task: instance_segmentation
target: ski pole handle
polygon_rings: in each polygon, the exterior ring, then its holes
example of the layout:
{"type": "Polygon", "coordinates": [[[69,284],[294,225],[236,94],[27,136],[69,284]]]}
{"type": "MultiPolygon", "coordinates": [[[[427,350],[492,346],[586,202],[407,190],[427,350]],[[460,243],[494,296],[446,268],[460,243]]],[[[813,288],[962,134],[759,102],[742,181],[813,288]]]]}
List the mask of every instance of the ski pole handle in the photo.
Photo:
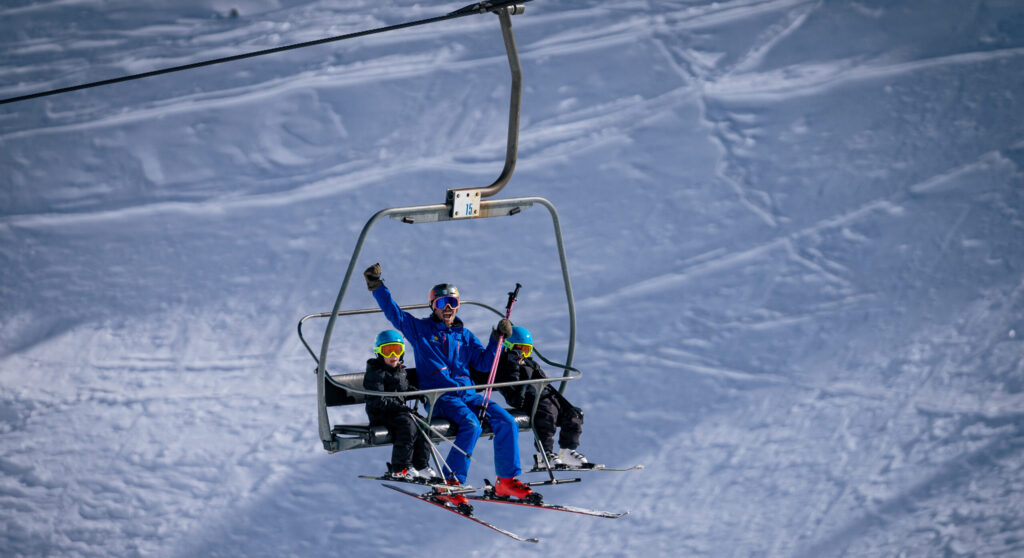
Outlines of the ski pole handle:
{"type": "Polygon", "coordinates": [[[517,283],[515,285],[514,291],[508,293],[509,297],[507,302],[505,318],[508,319],[512,308],[517,299],[518,293],[521,287],[521,284],[517,283]]]}

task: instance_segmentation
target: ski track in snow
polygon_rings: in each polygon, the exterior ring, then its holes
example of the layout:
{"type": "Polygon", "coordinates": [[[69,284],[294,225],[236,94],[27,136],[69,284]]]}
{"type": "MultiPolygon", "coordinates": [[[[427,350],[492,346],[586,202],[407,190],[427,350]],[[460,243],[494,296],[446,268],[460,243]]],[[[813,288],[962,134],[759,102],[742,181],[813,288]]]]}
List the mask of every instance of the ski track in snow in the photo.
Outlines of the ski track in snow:
{"type": "MultiPolygon", "coordinates": [[[[0,192],[0,458],[0,547],[13,556],[267,556],[448,554],[454,536],[472,556],[533,556],[539,554],[741,556],[1016,555],[1022,550],[1023,285],[1022,138],[1014,73],[1023,53],[1020,7],[987,5],[964,15],[913,2],[900,7],[798,0],[558,5],[537,0],[513,20],[527,83],[516,177],[506,194],[548,196],[561,208],[580,323],[575,365],[586,374],[566,394],[588,412],[582,450],[606,465],[646,464],[641,472],[589,474],[581,484],[543,488],[548,502],[632,512],[615,521],[479,504],[480,516],[543,542],[529,549],[355,478],[383,467],[385,449],[325,455],[317,438],[311,361],[293,335],[298,316],[329,306],[362,220],[422,185],[444,194],[437,177],[492,177],[504,157],[507,66],[493,17],[471,17],[251,64],[153,83],[0,108],[0,165],[9,187],[0,192]],[[933,76],[970,83],[984,75],[991,98],[957,83],[950,103],[937,102],[933,76]],[[858,33],[921,13],[908,32],[865,41],[858,33]],[[867,96],[860,124],[840,113],[850,90],[867,96]],[[189,152],[208,147],[223,155],[212,169],[193,169],[189,152]],[[900,87],[889,115],[866,90],[900,87]],[[183,143],[161,142],[161,124],[192,134],[183,143]],[[392,113],[368,118],[378,96],[392,113]]],[[[222,4],[198,0],[167,21],[162,10],[109,11],[93,0],[63,0],[0,8],[0,19],[34,24],[5,35],[0,90],[7,97],[66,84],[80,76],[148,70],[434,15],[432,6],[241,3],[239,20],[222,20],[222,4]],[[69,26],[66,34],[44,38],[36,25],[69,26]]],[[[489,261],[458,280],[490,286],[523,276],[527,289],[516,315],[557,355],[568,336],[556,271],[543,267],[553,249],[548,223],[514,238],[486,223],[468,223],[476,233],[454,237],[430,224],[410,237],[386,231],[364,258],[384,260],[393,288],[409,289],[439,274],[435,249],[489,261]]],[[[493,475],[490,440],[479,442],[470,480],[493,475]]],[[[368,351],[347,346],[332,348],[339,367],[360,366],[368,351]]],[[[335,421],[363,421],[361,409],[331,409],[335,421]]],[[[372,305],[355,285],[356,305],[372,305]]]]}
{"type": "MultiPolygon", "coordinates": [[[[486,172],[494,167],[494,160],[473,163],[455,162],[446,157],[433,157],[403,162],[384,168],[353,169],[347,164],[320,173],[305,184],[282,193],[248,195],[237,198],[206,200],[198,202],[161,202],[109,211],[103,211],[29,215],[11,215],[0,218],[0,226],[21,227],[57,227],[76,224],[119,221],[126,219],[151,218],[157,215],[180,213],[196,216],[217,215],[239,209],[291,206],[305,201],[336,197],[360,188],[383,183],[398,176],[411,175],[425,169],[448,168],[471,172],[486,172]]],[[[652,99],[622,99],[609,106],[598,107],[586,114],[565,114],[566,122],[539,123],[529,130],[531,138],[521,146],[522,151],[536,153],[532,159],[520,166],[524,168],[540,165],[553,158],[563,159],[582,149],[591,149],[594,145],[581,146],[574,139],[591,131],[611,128],[617,130],[642,115],[658,109],[665,109],[690,97],[686,90],[677,90],[652,99]]],[[[616,134],[625,137],[627,130],[621,130],[616,134]]],[[[498,147],[497,143],[482,147],[498,147]]]]}
{"type": "Polygon", "coordinates": [[[751,73],[726,77],[705,86],[705,93],[711,97],[723,100],[769,102],[825,93],[832,89],[870,80],[880,80],[953,65],[977,65],[1016,59],[1024,55],[1024,47],[993,51],[964,53],[931,59],[893,64],[878,64],[872,65],[854,61],[783,68],[769,73],[751,73]]]}

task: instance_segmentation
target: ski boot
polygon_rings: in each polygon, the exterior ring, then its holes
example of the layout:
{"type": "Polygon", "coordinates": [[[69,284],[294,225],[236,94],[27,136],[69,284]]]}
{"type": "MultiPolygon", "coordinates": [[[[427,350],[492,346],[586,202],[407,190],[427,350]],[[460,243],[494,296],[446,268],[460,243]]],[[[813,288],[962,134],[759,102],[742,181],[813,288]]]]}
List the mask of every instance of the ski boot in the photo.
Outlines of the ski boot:
{"type": "Polygon", "coordinates": [[[388,472],[383,476],[388,480],[392,480],[400,482],[419,482],[419,476],[415,468],[409,467],[398,468],[391,465],[391,463],[387,463],[388,472]]]}
{"type": "Polygon", "coordinates": [[[515,478],[499,478],[493,489],[493,493],[494,497],[507,500],[516,499],[524,501],[531,504],[538,504],[542,503],[542,496],[538,493],[534,492],[530,487],[515,478]]]}
{"type": "Polygon", "coordinates": [[[558,462],[567,467],[581,469],[588,469],[593,467],[593,465],[589,463],[586,457],[575,449],[570,449],[562,448],[558,456],[558,462]]]}
{"type": "Polygon", "coordinates": [[[428,465],[426,467],[422,468],[416,470],[418,477],[427,483],[438,483],[442,481],[441,477],[435,472],[433,468],[428,465]]]}
{"type": "MultiPolygon", "coordinates": [[[[433,498],[439,501],[465,515],[471,515],[473,511],[473,507],[469,504],[469,500],[461,493],[453,493],[448,489],[439,487],[434,489],[433,498]]],[[[448,479],[444,482],[453,489],[458,489],[462,484],[456,479],[448,479]]]]}

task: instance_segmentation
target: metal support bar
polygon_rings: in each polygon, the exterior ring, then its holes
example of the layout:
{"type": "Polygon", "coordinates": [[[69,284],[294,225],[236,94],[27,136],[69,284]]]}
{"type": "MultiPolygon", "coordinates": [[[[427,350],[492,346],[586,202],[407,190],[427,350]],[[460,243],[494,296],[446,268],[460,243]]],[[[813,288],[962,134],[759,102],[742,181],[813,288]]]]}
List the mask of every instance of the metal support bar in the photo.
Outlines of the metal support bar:
{"type": "MultiPolygon", "coordinates": [[[[407,399],[411,398],[424,397],[428,399],[428,404],[432,407],[438,398],[448,393],[460,391],[476,391],[487,387],[498,388],[519,386],[524,385],[539,386],[538,392],[551,383],[579,379],[582,375],[581,371],[574,369],[575,375],[559,378],[540,378],[502,382],[498,382],[491,384],[474,384],[474,385],[399,392],[386,392],[364,389],[345,384],[332,382],[336,386],[349,392],[362,395],[366,397],[403,397],[407,399]]],[[[537,406],[535,404],[531,417],[535,414],[537,406]]],[[[428,421],[432,419],[432,414],[428,412],[428,421]]]]}

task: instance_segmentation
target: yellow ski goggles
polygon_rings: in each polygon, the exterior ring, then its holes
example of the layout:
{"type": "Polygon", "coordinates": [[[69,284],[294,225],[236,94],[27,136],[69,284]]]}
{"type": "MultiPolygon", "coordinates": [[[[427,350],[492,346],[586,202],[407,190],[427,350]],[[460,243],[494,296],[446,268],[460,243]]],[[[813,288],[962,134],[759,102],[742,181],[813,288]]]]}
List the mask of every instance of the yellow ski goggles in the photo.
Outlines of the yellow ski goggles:
{"type": "Polygon", "coordinates": [[[511,343],[508,341],[504,341],[503,344],[506,349],[511,351],[512,350],[519,351],[524,358],[528,357],[532,354],[533,346],[532,344],[518,343],[511,343]]]}
{"type": "Polygon", "coordinates": [[[375,348],[374,352],[386,358],[392,358],[401,357],[404,353],[405,348],[404,343],[392,342],[383,344],[375,348]]]}

